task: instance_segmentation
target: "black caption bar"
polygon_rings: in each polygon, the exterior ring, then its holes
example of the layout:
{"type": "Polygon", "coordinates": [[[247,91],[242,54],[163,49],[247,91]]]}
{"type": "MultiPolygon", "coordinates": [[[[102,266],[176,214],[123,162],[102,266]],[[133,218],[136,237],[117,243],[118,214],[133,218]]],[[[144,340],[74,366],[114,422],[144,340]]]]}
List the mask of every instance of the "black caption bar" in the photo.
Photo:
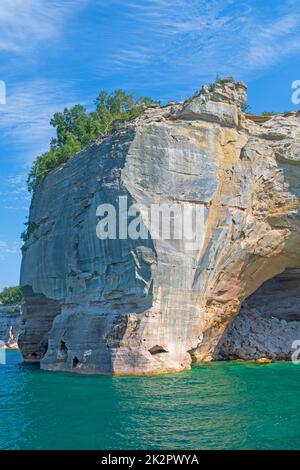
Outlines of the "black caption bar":
{"type": "Polygon", "coordinates": [[[0,465],[6,465],[9,469],[11,466],[29,464],[33,467],[41,465],[61,464],[73,463],[77,465],[82,464],[94,464],[94,469],[120,466],[127,469],[133,469],[143,466],[153,467],[159,465],[170,466],[179,465],[187,465],[196,468],[204,465],[213,463],[218,464],[235,463],[241,465],[243,462],[249,464],[258,461],[263,464],[269,464],[274,461],[277,465],[282,462],[286,465],[300,462],[300,451],[175,451],[167,450],[161,451],[100,451],[0,451],[0,465]]]}

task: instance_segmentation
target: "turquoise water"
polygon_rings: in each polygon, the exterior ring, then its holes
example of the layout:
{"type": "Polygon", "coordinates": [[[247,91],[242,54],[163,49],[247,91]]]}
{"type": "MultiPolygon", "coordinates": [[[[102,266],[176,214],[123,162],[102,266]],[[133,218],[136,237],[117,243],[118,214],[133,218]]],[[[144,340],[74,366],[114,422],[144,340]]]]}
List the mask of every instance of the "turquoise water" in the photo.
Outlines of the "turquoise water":
{"type": "Polygon", "coordinates": [[[8,365],[0,365],[0,420],[1,426],[0,449],[208,449],[300,449],[300,367],[289,363],[279,363],[262,366],[246,363],[216,363],[199,366],[184,374],[155,377],[92,377],[39,371],[38,367],[22,364],[18,352],[8,351],[8,365]]]}

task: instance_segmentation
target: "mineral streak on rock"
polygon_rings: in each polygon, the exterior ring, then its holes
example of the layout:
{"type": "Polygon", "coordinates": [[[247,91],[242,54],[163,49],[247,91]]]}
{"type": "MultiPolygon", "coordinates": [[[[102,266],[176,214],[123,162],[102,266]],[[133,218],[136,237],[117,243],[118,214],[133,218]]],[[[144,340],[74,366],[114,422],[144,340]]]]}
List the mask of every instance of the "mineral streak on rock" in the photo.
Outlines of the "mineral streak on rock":
{"type": "Polygon", "coordinates": [[[19,344],[26,361],[40,360],[42,369],[72,371],[81,373],[152,374],[189,369],[192,362],[209,361],[221,354],[221,346],[225,333],[239,312],[244,301],[264,283],[287,270],[300,269],[299,203],[300,191],[300,118],[296,112],[262,121],[248,118],[241,110],[246,102],[246,86],[229,78],[203,88],[200,93],[187,102],[146,109],[143,115],[130,123],[116,125],[112,135],[98,141],[49,174],[39,185],[33,197],[29,218],[35,228],[24,247],[21,280],[25,300],[22,331],[19,344]],[[127,196],[129,203],[150,206],[153,202],[205,207],[205,243],[189,252],[183,240],[156,240],[145,220],[145,226],[150,235],[148,240],[117,239],[101,241],[96,236],[96,208],[103,203],[116,203],[118,196],[127,196]]]}

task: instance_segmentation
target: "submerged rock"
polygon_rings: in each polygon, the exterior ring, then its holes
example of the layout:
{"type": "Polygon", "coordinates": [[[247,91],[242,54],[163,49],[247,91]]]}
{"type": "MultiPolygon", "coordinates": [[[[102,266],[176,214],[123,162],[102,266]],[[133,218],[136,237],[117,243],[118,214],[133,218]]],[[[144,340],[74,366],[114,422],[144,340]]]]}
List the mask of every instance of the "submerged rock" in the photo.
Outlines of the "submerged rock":
{"type": "Polygon", "coordinates": [[[295,113],[256,122],[245,115],[241,110],[246,101],[246,86],[229,78],[207,87],[187,102],[146,109],[143,115],[124,126],[117,124],[112,135],[98,141],[46,176],[36,190],[31,204],[30,219],[34,228],[23,248],[21,284],[25,300],[23,311],[22,331],[19,342],[25,361],[41,361],[42,369],[72,371],[81,373],[134,374],[159,373],[189,369],[191,362],[208,361],[218,358],[224,335],[239,311],[243,302],[265,282],[286,270],[300,268],[299,198],[300,194],[300,117],[295,113]],[[145,209],[159,203],[189,209],[201,209],[203,216],[201,235],[192,246],[187,240],[158,237],[145,214],[145,209]],[[140,230],[149,235],[147,240],[122,237],[100,240],[96,235],[98,206],[102,204],[117,204],[119,197],[127,197],[128,205],[136,204],[141,214],[140,230]]]}
{"type": "Polygon", "coordinates": [[[260,364],[268,364],[272,362],[272,360],[264,357],[258,359],[257,360],[256,358],[255,363],[260,364]]]}

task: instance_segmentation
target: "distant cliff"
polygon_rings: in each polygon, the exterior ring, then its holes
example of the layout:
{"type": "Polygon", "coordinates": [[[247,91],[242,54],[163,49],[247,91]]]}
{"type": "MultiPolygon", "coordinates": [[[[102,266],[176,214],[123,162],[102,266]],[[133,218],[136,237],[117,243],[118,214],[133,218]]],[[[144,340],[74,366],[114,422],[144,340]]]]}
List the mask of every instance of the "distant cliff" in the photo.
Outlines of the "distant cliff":
{"type": "Polygon", "coordinates": [[[20,306],[0,306],[0,341],[4,342],[7,347],[12,348],[17,348],[18,337],[20,330],[20,306]]]}
{"type": "Polygon", "coordinates": [[[269,118],[256,117],[243,113],[246,103],[246,86],[226,78],[203,88],[201,92],[186,102],[147,108],[143,115],[128,124],[116,123],[113,134],[98,141],[46,176],[34,193],[30,213],[31,232],[23,248],[21,284],[25,300],[21,333],[19,342],[25,361],[41,361],[42,369],[94,373],[139,374],[187,370],[193,362],[208,361],[216,358],[269,356],[275,358],[288,358],[298,329],[283,327],[290,322],[298,324],[298,311],[279,293],[286,288],[298,301],[300,257],[300,115],[294,112],[269,118]],[[154,204],[176,205],[188,209],[201,209],[203,214],[202,234],[191,249],[186,240],[157,237],[143,210],[154,204]],[[125,197],[140,209],[142,220],[140,229],[150,234],[147,240],[122,237],[102,240],[95,235],[101,204],[116,205],[118,198],[125,197]],[[270,295],[252,295],[269,279],[276,279],[270,295]],[[283,344],[272,344],[272,331],[282,332],[283,344]],[[249,313],[239,315],[242,306],[249,313]],[[257,315],[263,317],[258,328],[257,315]],[[285,281],[275,278],[283,273],[285,281]],[[277,300],[269,304],[275,293],[277,300]]]}

